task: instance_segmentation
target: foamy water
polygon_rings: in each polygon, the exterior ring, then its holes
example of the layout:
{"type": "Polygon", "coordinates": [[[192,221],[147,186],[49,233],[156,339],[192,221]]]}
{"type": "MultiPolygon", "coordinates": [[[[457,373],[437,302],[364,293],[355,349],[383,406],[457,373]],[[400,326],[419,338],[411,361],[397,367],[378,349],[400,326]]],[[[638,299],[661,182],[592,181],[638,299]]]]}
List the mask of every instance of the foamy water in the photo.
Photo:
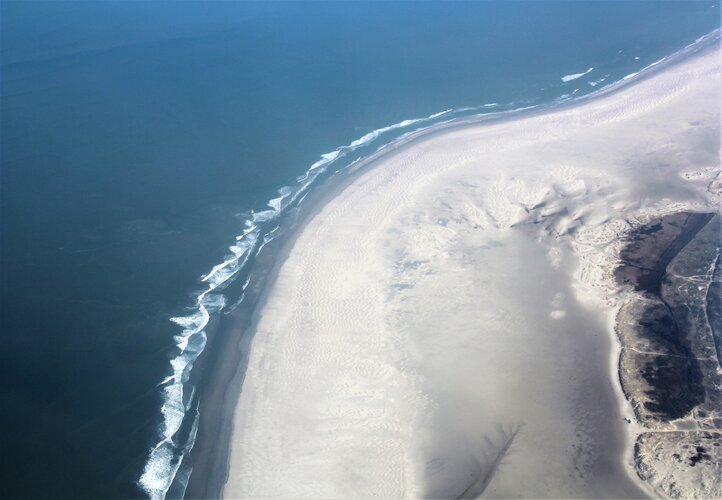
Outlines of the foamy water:
{"type": "MultiPolygon", "coordinates": [[[[212,314],[222,311],[226,306],[224,297],[220,292],[240,274],[253,254],[257,255],[265,245],[273,239],[278,226],[272,226],[284,211],[303,199],[315,181],[338,161],[360,148],[367,146],[392,131],[406,131],[385,145],[404,138],[410,133],[435,123],[441,123],[440,118],[452,116],[455,110],[445,110],[423,118],[409,119],[377,129],[331,152],[323,154],[319,160],[311,165],[303,175],[298,177],[296,186],[284,186],[277,191],[280,196],[268,200],[269,209],[255,212],[245,222],[243,232],[235,237],[236,243],[229,247],[230,252],[223,261],[214,266],[199,279],[207,287],[197,294],[196,306],[188,315],[170,318],[183,329],[175,337],[178,353],[170,362],[172,373],[161,382],[164,399],[161,414],[163,418],[159,431],[161,439],[151,451],[138,484],[153,498],[164,498],[180,467],[194,443],[195,431],[185,442],[178,442],[176,436],[188,412],[194,404],[193,397],[187,393],[194,387],[187,387],[190,372],[197,357],[202,353],[206,343],[205,329],[212,314]]],[[[243,299],[242,295],[232,308],[237,307],[243,299]]],[[[457,114],[470,111],[465,109],[457,114]]]]}
{"type": "MultiPolygon", "coordinates": [[[[170,360],[170,374],[160,383],[164,401],[161,410],[162,421],[159,427],[159,440],[150,453],[139,482],[144,491],[154,498],[163,498],[173,483],[178,472],[194,443],[195,429],[182,441],[178,435],[184,420],[192,413],[193,429],[197,428],[198,415],[194,409],[197,404],[193,397],[194,388],[187,383],[193,363],[203,351],[207,340],[205,330],[211,316],[225,309],[226,305],[222,291],[243,271],[251,256],[258,254],[264,246],[274,238],[278,220],[285,210],[295,206],[304,198],[310,188],[328,172],[346,166],[342,161],[356,151],[371,145],[382,138],[387,140],[375,148],[378,151],[419,131],[463,119],[486,118],[505,113],[517,113],[537,107],[512,103],[502,106],[497,103],[488,103],[477,106],[449,109],[432,114],[424,118],[406,119],[394,124],[378,128],[335,150],[321,155],[319,160],[309,166],[305,173],[297,178],[297,184],[280,188],[277,197],[268,200],[267,209],[254,212],[245,221],[243,231],[235,237],[236,242],[229,247],[229,254],[199,279],[205,286],[196,296],[196,304],[187,315],[170,318],[183,329],[175,337],[178,354],[170,360]],[[489,113],[501,107],[502,112],[489,113]]],[[[577,95],[579,88],[572,93],[559,95],[556,102],[567,101],[573,98],[588,98],[589,94],[577,95]]],[[[594,67],[582,73],[567,75],[561,79],[565,83],[588,75],[594,67]]],[[[645,70],[659,64],[667,58],[651,63],[640,71],[623,77],[621,81],[628,80],[645,70]]],[[[686,48],[696,47],[709,39],[704,37],[686,48]]],[[[614,87],[615,83],[594,90],[602,92],[614,87]]],[[[593,86],[604,82],[606,77],[589,84],[593,86]]],[[[231,307],[236,308],[243,299],[242,295],[231,307]]]]}

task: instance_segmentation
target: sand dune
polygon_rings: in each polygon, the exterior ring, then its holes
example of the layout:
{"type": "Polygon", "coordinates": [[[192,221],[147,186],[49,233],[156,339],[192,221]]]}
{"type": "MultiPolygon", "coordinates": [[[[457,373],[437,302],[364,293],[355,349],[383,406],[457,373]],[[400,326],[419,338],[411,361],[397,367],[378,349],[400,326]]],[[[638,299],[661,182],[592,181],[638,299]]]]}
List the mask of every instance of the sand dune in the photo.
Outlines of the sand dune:
{"type": "Polygon", "coordinates": [[[223,495],[230,497],[334,498],[427,496],[453,498],[494,497],[633,497],[647,494],[631,472],[629,426],[622,418],[634,415],[618,389],[613,319],[622,294],[611,275],[622,236],[631,221],[680,209],[716,211],[719,197],[707,188],[719,170],[720,59],[718,50],[708,50],[618,91],[576,105],[499,122],[452,128],[414,140],[376,159],[316,211],[294,240],[258,313],[247,372],[235,417],[229,476],[223,495]]]}

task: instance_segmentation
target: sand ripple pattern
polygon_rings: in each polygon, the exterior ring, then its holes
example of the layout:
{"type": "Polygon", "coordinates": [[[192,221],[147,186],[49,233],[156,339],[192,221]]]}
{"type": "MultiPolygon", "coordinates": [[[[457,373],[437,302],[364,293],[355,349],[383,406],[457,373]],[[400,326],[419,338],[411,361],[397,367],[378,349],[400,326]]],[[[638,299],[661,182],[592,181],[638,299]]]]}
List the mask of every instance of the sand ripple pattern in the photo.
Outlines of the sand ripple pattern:
{"type": "Polygon", "coordinates": [[[260,311],[245,380],[234,422],[233,448],[226,496],[297,498],[399,497],[554,496],[634,496],[641,493],[621,459],[627,449],[626,406],[614,384],[612,319],[620,292],[609,279],[618,240],[635,220],[682,207],[695,210],[716,207],[718,195],[708,189],[719,172],[719,111],[708,103],[720,102],[719,53],[710,52],[669,68],[633,86],[572,107],[492,124],[451,129],[408,144],[381,157],[316,213],[297,236],[260,311]]]}

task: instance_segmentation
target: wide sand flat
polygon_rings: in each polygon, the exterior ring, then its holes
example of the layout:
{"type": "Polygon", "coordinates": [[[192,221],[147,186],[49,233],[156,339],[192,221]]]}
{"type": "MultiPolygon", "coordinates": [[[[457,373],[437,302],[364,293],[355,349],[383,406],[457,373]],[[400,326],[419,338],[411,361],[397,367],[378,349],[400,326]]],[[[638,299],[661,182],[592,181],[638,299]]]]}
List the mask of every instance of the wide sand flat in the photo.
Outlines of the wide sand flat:
{"type": "Polygon", "coordinates": [[[719,200],[707,187],[719,170],[720,59],[718,50],[709,50],[614,93],[548,113],[447,130],[415,140],[380,157],[315,212],[295,238],[260,309],[242,393],[236,411],[226,497],[338,498],[379,496],[488,497],[639,496],[645,494],[630,473],[628,427],[622,418],[631,414],[617,387],[612,319],[618,303],[610,268],[628,219],[676,209],[714,210],[719,200]]]}

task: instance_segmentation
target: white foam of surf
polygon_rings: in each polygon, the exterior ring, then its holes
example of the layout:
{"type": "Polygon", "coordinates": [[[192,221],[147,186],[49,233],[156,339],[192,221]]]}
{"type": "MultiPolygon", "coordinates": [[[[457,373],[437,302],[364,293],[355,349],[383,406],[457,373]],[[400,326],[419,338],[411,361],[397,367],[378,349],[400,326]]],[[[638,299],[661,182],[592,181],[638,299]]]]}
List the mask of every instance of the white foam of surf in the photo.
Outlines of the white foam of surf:
{"type": "MultiPolygon", "coordinates": [[[[178,436],[187,413],[192,407],[194,387],[186,389],[193,363],[204,349],[207,341],[205,330],[212,314],[223,310],[226,306],[225,297],[219,293],[211,293],[221,290],[237,277],[247,264],[251,256],[258,255],[265,245],[274,239],[278,226],[263,235],[263,225],[276,219],[300,197],[305,197],[308,189],[322,172],[336,161],[359,148],[368,145],[389,132],[431,122],[443,116],[453,114],[456,110],[449,109],[423,118],[409,119],[372,131],[344,146],[323,155],[307,169],[304,175],[297,177],[297,186],[284,186],[278,190],[278,195],[267,202],[268,210],[252,211],[243,231],[235,237],[236,243],[229,247],[229,254],[199,279],[206,287],[196,295],[194,307],[188,315],[169,318],[182,329],[174,338],[179,353],[169,361],[171,373],[161,382],[163,401],[159,429],[160,439],[150,451],[138,484],[152,498],[164,498],[172,484],[184,458],[194,443],[195,431],[191,432],[185,443],[178,443],[178,436]]],[[[234,309],[244,299],[247,280],[240,298],[229,309],[234,309]]],[[[197,428],[196,420],[193,427],[197,428]]]]}
{"type": "MultiPolygon", "coordinates": [[[[375,141],[384,134],[397,130],[409,129],[377,149],[404,139],[421,130],[448,123],[461,116],[469,117],[468,112],[483,112],[472,117],[486,116],[490,109],[502,106],[495,102],[472,107],[455,108],[435,113],[424,118],[408,119],[370,132],[346,145],[324,154],[299,177],[295,186],[285,186],[278,190],[278,195],[267,202],[268,210],[253,211],[245,222],[243,231],[235,237],[236,243],[229,248],[230,252],[220,263],[213,266],[200,280],[206,287],[196,295],[195,305],[188,315],[170,318],[173,322],[181,327],[181,332],[174,336],[178,352],[169,362],[170,374],[158,385],[162,387],[163,403],[161,410],[162,421],[159,426],[160,439],[150,451],[138,484],[151,498],[164,498],[174,481],[182,462],[194,444],[198,421],[197,411],[188,437],[181,443],[178,435],[184,419],[193,406],[193,387],[188,387],[187,393],[183,390],[189,378],[193,363],[203,350],[207,341],[205,329],[213,313],[219,312],[226,308],[225,297],[218,292],[238,276],[253,255],[257,255],[261,248],[274,238],[264,231],[264,224],[277,219],[290,206],[303,200],[316,179],[334,163],[348,154],[375,141]],[[442,117],[451,119],[437,120],[442,117]]],[[[537,105],[514,108],[515,102],[503,106],[512,109],[492,114],[516,113],[538,107],[537,105]]],[[[701,44],[714,37],[720,37],[718,29],[687,46],[685,50],[701,44]]],[[[590,68],[585,72],[562,77],[565,83],[590,73],[595,68],[590,68]]],[[[234,309],[242,302],[245,292],[230,308],[234,309]]],[[[571,99],[569,94],[558,97],[555,101],[571,99]]],[[[664,58],[649,65],[644,69],[657,65],[668,58],[664,58]]],[[[626,81],[645,69],[622,78],[626,81]]],[[[597,84],[605,81],[606,77],[593,83],[597,84]]],[[[243,293],[249,282],[243,285],[243,293]]],[[[589,98],[591,94],[579,98],[589,98]]],[[[278,229],[277,225],[271,233],[278,229]]]]}
{"type": "Polygon", "coordinates": [[[561,78],[562,81],[566,83],[567,82],[575,80],[584,76],[588,74],[595,69],[591,66],[589,69],[584,72],[580,73],[566,75],[561,78]]]}
{"type": "MultiPolygon", "coordinates": [[[[622,78],[622,80],[627,80],[634,77],[643,72],[651,68],[660,64],[668,59],[667,57],[664,57],[644,67],[640,70],[636,72],[629,74],[622,78]]],[[[688,48],[690,47],[692,46],[688,46],[688,48]]]]}
{"type": "MultiPolygon", "coordinates": [[[[492,103],[488,103],[477,106],[469,106],[457,108],[453,109],[453,113],[455,114],[485,109],[496,108],[502,105],[498,103],[494,102],[492,103]]],[[[513,106],[513,102],[507,105],[509,106],[513,106]]]]}
{"type": "MultiPolygon", "coordinates": [[[[157,443],[150,453],[139,482],[142,489],[152,498],[164,498],[173,481],[185,455],[182,451],[188,450],[195,440],[197,421],[195,421],[190,433],[184,442],[180,442],[179,432],[186,414],[190,410],[193,400],[193,387],[188,398],[184,398],[184,385],[188,380],[194,361],[206,346],[206,334],[201,330],[193,333],[184,339],[182,353],[171,360],[173,374],[164,381],[163,393],[164,401],[161,409],[162,421],[161,430],[162,440],[157,443]]],[[[177,318],[187,325],[189,329],[197,330],[200,325],[204,325],[204,318],[207,313],[191,319],[185,318],[177,318]]],[[[222,306],[223,301],[216,297],[207,302],[207,307],[222,306]]]]}
{"type": "Polygon", "coordinates": [[[429,116],[429,119],[434,119],[448,114],[453,112],[453,109],[447,109],[447,110],[433,114],[429,116]]]}
{"type": "Polygon", "coordinates": [[[430,121],[442,116],[453,112],[454,110],[451,109],[436,113],[424,118],[407,119],[397,123],[373,130],[348,144],[340,147],[334,151],[321,155],[321,159],[315,162],[309,169],[305,177],[311,172],[321,168],[325,168],[331,163],[353,151],[374,141],[382,135],[394,130],[405,128],[416,124],[430,121]]]}

